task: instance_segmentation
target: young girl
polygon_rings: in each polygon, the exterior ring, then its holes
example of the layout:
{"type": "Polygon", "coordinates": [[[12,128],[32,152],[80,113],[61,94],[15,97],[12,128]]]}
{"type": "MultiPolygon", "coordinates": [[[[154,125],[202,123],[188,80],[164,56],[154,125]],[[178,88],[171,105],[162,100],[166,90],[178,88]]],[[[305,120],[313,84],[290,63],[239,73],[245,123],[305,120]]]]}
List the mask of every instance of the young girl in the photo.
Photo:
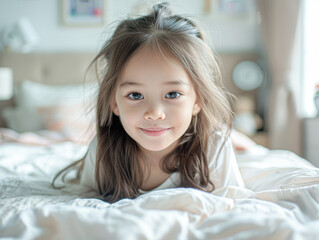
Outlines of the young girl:
{"type": "Polygon", "coordinates": [[[244,186],[243,181],[239,172],[232,146],[228,138],[232,120],[232,112],[227,99],[227,95],[221,83],[220,74],[214,55],[204,39],[202,31],[189,19],[176,15],[172,15],[166,4],[156,4],[151,14],[134,19],[128,19],[121,22],[92,63],[98,64],[105,63],[104,76],[99,89],[96,111],[97,134],[91,144],[80,169],[81,177],[80,183],[98,191],[105,201],[112,202],[125,198],[134,198],[141,194],[154,190],[179,187],[194,188],[210,192],[222,186],[244,186]]]}

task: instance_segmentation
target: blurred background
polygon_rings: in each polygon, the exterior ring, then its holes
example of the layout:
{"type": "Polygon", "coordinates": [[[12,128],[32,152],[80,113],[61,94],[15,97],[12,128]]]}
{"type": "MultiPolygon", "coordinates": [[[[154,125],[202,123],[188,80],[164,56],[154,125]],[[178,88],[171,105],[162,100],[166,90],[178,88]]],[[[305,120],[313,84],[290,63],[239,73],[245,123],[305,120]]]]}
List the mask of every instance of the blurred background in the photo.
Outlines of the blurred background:
{"type": "MultiPolygon", "coordinates": [[[[226,88],[237,97],[232,104],[235,113],[234,128],[248,136],[259,144],[272,149],[286,149],[314,161],[318,161],[319,149],[319,124],[315,102],[316,97],[319,93],[319,74],[315,66],[318,49],[319,35],[315,24],[318,20],[319,1],[311,0],[167,0],[175,13],[187,16],[195,20],[205,30],[215,52],[220,59],[220,66],[226,88]]],[[[62,105],[72,106],[72,110],[76,110],[72,97],[76,96],[76,87],[82,83],[85,69],[103,44],[115,23],[125,17],[146,14],[156,1],[148,0],[0,0],[0,127],[10,129],[19,133],[44,129],[63,130],[69,133],[85,125],[84,120],[75,127],[66,129],[61,119],[69,118],[69,109],[60,110],[62,105]],[[40,115],[41,119],[34,116],[40,115]]]]}

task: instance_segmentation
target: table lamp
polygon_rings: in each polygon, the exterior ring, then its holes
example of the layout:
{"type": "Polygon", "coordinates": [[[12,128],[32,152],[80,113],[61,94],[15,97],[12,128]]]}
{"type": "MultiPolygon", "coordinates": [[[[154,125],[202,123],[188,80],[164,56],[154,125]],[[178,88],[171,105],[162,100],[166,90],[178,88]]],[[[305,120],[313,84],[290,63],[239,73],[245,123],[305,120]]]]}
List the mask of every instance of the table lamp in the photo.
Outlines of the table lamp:
{"type": "Polygon", "coordinates": [[[2,32],[0,39],[1,43],[7,51],[14,51],[26,53],[31,51],[38,42],[39,38],[38,35],[31,22],[28,18],[22,17],[18,22],[11,26],[7,26],[2,32]]]}

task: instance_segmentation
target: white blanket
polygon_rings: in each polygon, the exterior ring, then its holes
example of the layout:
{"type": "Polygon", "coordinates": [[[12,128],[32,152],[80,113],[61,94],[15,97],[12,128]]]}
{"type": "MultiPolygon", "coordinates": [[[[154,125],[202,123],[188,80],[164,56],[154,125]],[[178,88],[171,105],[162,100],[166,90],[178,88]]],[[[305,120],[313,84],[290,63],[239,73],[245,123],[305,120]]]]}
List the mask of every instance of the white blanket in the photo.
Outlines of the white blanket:
{"type": "Polygon", "coordinates": [[[57,171],[82,155],[87,147],[69,143],[53,144],[49,146],[30,147],[19,144],[7,143],[0,145],[0,238],[11,239],[196,239],[318,239],[319,233],[319,170],[306,161],[287,151],[271,151],[257,146],[247,153],[238,155],[239,166],[247,188],[228,187],[217,189],[212,193],[206,193],[198,190],[181,188],[156,191],[145,194],[133,200],[124,199],[113,204],[106,203],[93,196],[97,195],[78,186],[70,185],[64,190],[55,190],[50,187],[51,179],[57,171]]]}

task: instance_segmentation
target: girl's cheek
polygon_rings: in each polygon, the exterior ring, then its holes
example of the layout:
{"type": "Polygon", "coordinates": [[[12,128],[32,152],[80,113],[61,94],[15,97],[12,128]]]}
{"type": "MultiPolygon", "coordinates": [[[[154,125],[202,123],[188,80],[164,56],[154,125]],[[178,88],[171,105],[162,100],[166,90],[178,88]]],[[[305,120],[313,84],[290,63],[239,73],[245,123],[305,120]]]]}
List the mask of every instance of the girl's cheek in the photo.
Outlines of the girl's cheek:
{"type": "Polygon", "coordinates": [[[123,111],[125,115],[130,117],[133,118],[138,115],[140,115],[142,113],[143,109],[141,106],[136,105],[132,104],[134,105],[129,105],[125,106],[124,111],[123,111]]]}

